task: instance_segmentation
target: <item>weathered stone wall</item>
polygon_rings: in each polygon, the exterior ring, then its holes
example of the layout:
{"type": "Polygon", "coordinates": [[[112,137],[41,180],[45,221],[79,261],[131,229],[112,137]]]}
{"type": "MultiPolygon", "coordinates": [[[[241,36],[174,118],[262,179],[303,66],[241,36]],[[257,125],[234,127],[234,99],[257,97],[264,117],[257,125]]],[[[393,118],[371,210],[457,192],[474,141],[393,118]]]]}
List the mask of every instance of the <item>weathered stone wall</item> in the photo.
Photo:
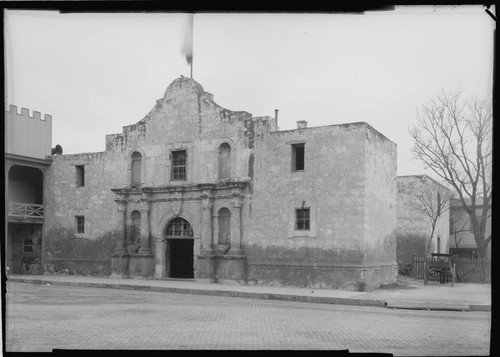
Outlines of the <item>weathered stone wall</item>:
{"type": "Polygon", "coordinates": [[[368,172],[366,166],[366,147],[371,130],[364,122],[270,133],[255,150],[254,179],[252,202],[249,208],[249,224],[252,228],[245,242],[244,250],[248,257],[248,279],[264,282],[303,286],[340,287],[346,289],[358,289],[363,279],[363,265],[365,261],[366,246],[370,246],[369,264],[394,264],[393,256],[383,251],[387,247],[394,247],[395,208],[378,209],[382,203],[389,207],[391,199],[395,201],[394,179],[395,175],[395,145],[389,141],[380,145],[384,149],[372,148],[389,168],[371,168],[368,172]],[[309,232],[294,232],[295,210],[303,205],[311,208],[311,228],[309,232]],[[305,168],[303,172],[292,170],[291,144],[305,143],[305,168]],[[378,200],[370,206],[370,225],[373,221],[386,219],[386,223],[377,222],[379,227],[375,233],[367,234],[368,225],[364,224],[367,211],[367,192],[371,195],[369,200],[378,200]],[[366,188],[367,174],[377,175],[377,186],[366,188]]]}
{"type": "Polygon", "coordinates": [[[397,194],[396,174],[397,164],[397,152],[396,145],[371,127],[367,126],[365,134],[365,179],[366,205],[364,221],[365,227],[364,263],[366,268],[365,275],[366,289],[371,289],[383,284],[394,282],[397,275],[396,254],[397,194]]]}
{"type": "Polygon", "coordinates": [[[73,230],[59,227],[47,230],[44,243],[45,251],[45,258],[44,271],[46,274],[67,275],[80,275],[109,276],[111,263],[110,256],[116,245],[116,236],[113,232],[103,235],[96,239],[78,238],[75,234],[73,230]]]}
{"type": "MultiPolygon", "coordinates": [[[[425,248],[430,238],[431,230],[431,223],[430,219],[416,208],[420,205],[419,198],[429,190],[436,193],[438,189],[446,191],[444,187],[425,175],[417,175],[413,176],[401,176],[397,177],[398,196],[397,229],[397,258],[400,268],[412,262],[413,256],[425,256],[425,248]]],[[[441,242],[440,253],[448,253],[449,249],[449,203],[438,220],[431,243],[430,253],[437,253],[437,236],[441,238],[441,242]]]]}
{"type": "Polygon", "coordinates": [[[120,160],[106,152],[90,153],[70,155],[53,155],[53,162],[46,175],[45,196],[45,209],[46,229],[47,233],[59,226],[65,229],[72,229],[76,234],[76,221],[75,216],[80,215],[85,216],[85,233],[77,235],[81,238],[95,239],[115,229],[113,224],[117,219],[116,206],[111,188],[124,183],[125,165],[124,159],[120,160]],[[77,187],[75,165],[85,165],[85,182],[83,187],[77,187]]]}

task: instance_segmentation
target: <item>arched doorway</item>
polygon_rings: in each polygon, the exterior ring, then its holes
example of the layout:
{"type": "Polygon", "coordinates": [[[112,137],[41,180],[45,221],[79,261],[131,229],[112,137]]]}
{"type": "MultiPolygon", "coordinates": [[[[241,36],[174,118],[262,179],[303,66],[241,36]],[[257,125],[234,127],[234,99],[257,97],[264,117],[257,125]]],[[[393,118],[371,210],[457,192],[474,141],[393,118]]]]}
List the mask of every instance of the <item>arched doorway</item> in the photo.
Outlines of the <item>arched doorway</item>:
{"type": "Polygon", "coordinates": [[[173,278],[194,278],[193,260],[193,248],[194,246],[193,231],[188,221],[182,218],[175,218],[170,222],[165,231],[166,244],[167,276],[173,278]]]}

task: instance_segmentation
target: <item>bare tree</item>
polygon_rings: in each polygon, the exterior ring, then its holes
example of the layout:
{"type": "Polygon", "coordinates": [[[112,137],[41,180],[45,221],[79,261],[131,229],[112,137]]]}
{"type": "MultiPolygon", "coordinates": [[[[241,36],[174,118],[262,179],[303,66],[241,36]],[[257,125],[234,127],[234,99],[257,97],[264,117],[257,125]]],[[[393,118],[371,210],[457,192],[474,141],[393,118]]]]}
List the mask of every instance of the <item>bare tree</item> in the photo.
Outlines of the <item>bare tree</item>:
{"type": "Polygon", "coordinates": [[[425,256],[429,255],[431,245],[439,218],[449,209],[450,205],[451,194],[449,190],[440,187],[432,186],[426,186],[422,192],[422,193],[417,196],[415,201],[410,205],[413,209],[429,219],[431,224],[431,230],[429,238],[425,247],[425,256]]]}
{"type": "Polygon", "coordinates": [[[454,239],[456,248],[459,248],[459,244],[461,243],[462,238],[461,238],[457,240],[458,234],[464,232],[469,232],[468,225],[469,221],[463,219],[463,213],[459,213],[461,214],[456,218],[453,218],[450,214],[450,234],[453,234],[454,239]]]}
{"type": "Polygon", "coordinates": [[[483,258],[492,236],[486,237],[486,226],[490,208],[492,188],[492,120],[491,103],[473,96],[464,100],[459,92],[443,92],[423,106],[421,110],[417,112],[417,125],[410,129],[410,133],[414,141],[413,152],[416,158],[420,160],[437,175],[455,190],[463,208],[469,216],[472,229],[480,257],[483,258]]]}

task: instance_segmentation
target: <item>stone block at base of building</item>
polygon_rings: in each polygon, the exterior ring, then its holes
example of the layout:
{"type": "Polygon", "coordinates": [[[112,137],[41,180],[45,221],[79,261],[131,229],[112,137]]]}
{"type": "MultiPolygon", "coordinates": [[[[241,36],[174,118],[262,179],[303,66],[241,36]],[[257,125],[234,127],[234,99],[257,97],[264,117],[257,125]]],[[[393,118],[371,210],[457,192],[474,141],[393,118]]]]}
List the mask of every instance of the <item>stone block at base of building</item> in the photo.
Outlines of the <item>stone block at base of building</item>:
{"type": "Polygon", "coordinates": [[[112,255],[111,258],[111,273],[110,278],[128,278],[128,271],[130,256],[128,255],[112,255]]]}
{"type": "Polygon", "coordinates": [[[246,255],[216,255],[215,258],[215,277],[216,281],[225,283],[232,282],[236,282],[242,284],[246,283],[246,255]]]}
{"type": "Polygon", "coordinates": [[[207,281],[211,283],[217,282],[226,283],[231,283],[246,284],[246,255],[199,255],[197,257],[198,269],[196,270],[195,279],[198,281],[207,281]]]}
{"type": "Polygon", "coordinates": [[[153,255],[134,255],[130,257],[129,264],[129,278],[153,278],[155,271],[155,261],[153,255]]]}
{"type": "Polygon", "coordinates": [[[259,283],[283,286],[305,287],[315,289],[338,289],[354,291],[367,291],[372,290],[383,284],[396,281],[397,271],[397,265],[370,267],[365,267],[361,265],[328,266],[277,265],[260,263],[260,264],[248,264],[248,281],[252,283],[259,283]]]}
{"type": "Polygon", "coordinates": [[[194,275],[196,281],[214,283],[216,282],[214,275],[215,265],[215,255],[199,255],[196,257],[197,261],[197,267],[195,270],[194,275]]]}
{"type": "Polygon", "coordinates": [[[398,264],[390,264],[388,265],[384,265],[372,267],[365,268],[363,271],[363,277],[362,282],[365,290],[362,290],[363,287],[361,285],[359,291],[369,291],[377,288],[382,285],[395,283],[397,278],[398,272],[398,264]]]}

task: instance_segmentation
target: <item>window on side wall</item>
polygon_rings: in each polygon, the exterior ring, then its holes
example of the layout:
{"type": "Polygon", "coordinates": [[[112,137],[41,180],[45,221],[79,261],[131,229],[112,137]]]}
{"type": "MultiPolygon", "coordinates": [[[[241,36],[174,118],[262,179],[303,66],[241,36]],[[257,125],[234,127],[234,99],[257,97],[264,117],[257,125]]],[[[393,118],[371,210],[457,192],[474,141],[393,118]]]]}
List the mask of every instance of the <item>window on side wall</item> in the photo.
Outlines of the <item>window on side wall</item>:
{"type": "Polygon", "coordinates": [[[302,144],[292,144],[292,171],[302,171],[304,170],[305,162],[305,144],[301,143],[302,144]]]}
{"type": "Polygon", "coordinates": [[[310,208],[299,208],[297,209],[296,210],[296,222],[295,229],[298,230],[310,230],[310,208]]]}
{"type": "Polygon", "coordinates": [[[187,152],[185,151],[173,151],[171,156],[172,158],[171,180],[186,180],[187,178],[186,172],[187,162],[187,152]]]}
{"type": "Polygon", "coordinates": [[[76,216],[76,223],[77,233],[85,233],[85,220],[84,216],[76,216]]]}
{"type": "Polygon", "coordinates": [[[83,187],[85,184],[85,166],[83,165],[77,165],[75,166],[76,174],[76,187],[83,187]]]}

